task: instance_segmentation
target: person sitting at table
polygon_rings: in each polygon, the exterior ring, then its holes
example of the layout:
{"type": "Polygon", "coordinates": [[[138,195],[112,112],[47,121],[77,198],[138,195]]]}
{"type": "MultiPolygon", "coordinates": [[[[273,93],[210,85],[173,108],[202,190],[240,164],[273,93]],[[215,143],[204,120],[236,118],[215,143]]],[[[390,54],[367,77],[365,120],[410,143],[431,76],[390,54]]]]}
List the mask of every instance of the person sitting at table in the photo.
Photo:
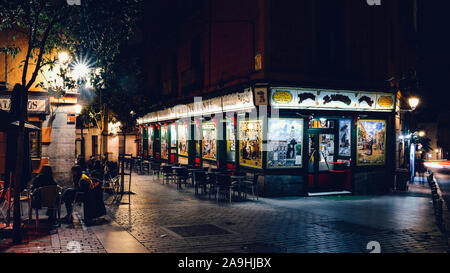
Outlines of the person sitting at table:
{"type": "Polygon", "coordinates": [[[106,209],[103,200],[103,193],[100,182],[95,181],[85,174],[83,174],[80,166],[76,165],[71,168],[72,179],[74,187],[66,189],[63,194],[62,199],[66,206],[67,214],[64,219],[69,222],[72,220],[72,215],[73,209],[72,204],[76,201],[83,201],[84,221],[87,225],[91,224],[93,219],[99,217],[106,215],[106,209]]]}
{"type": "Polygon", "coordinates": [[[90,173],[92,177],[97,179],[101,181],[103,180],[104,174],[104,167],[102,165],[100,160],[96,160],[93,166],[93,168],[90,173]]]}
{"type": "MultiPolygon", "coordinates": [[[[37,189],[48,186],[53,186],[57,185],[53,178],[52,169],[50,165],[44,165],[41,170],[39,174],[32,180],[31,191],[33,193],[31,203],[32,208],[37,209],[41,209],[41,195],[37,189]]],[[[47,210],[48,221],[51,226],[55,225],[56,219],[56,210],[47,210]]]]}

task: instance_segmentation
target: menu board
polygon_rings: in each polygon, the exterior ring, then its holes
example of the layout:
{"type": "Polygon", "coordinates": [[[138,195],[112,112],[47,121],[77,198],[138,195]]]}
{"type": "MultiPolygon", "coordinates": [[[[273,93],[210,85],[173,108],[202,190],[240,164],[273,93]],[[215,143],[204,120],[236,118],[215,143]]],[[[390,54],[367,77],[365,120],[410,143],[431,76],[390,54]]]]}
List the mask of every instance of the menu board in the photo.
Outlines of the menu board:
{"type": "Polygon", "coordinates": [[[154,130],[152,126],[149,126],[148,129],[148,152],[149,156],[153,156],[153,152],[154,136],[154,130]]]}
{"type": "Polygon", "coordinates": [[[351,125],[352,121],[343,119],[339,121],[339,156],[351,157],[351,125]]]}
{"type": "Polygon", "coordinates": [[[188,156],[188,132],[189,132],[188,128],[189,128],[187,123],[182,123],[178,124],[178,155],[187,156],[188,156]]]}
{"type": "Polygon", "coordinates": [[[256,168],[262,168],[262,132],[263,124],[262,120],[244,120],[239,122],[239,165],[246,166],[256,168]]]}
{"type": "Polygon", "coordinates": [[[385,165],[386,159],[386,121],[382,120],[359,120],[357,128],[357,165],[363,166],[364,165],[385,165]]]}
{"type": "Polygon", "coordinates": [[[202,124],[202,158],[204,159],[211,160],[215,160],[217,159],[216,146],[216,142],[217,138],[216,133],[216,126],[215,122],[207,122],[202,124]]]}
{"type": "Polygon", "coordinates": [[[227,160],[233,162],[235,161],[236,141],[236,132],[234,122],[235,121],[231,120],[226,122],[226,148],[227,160]]]}
{"type": "Polygon", "coordinates": [[[303,133],[303,119],[268,119],[268,149],[267,168],[293,168],[302,166],[302,155],[303,133]]]}
{"type": "Polygon", "coordinates": [[[164,159],[168,159],[169,157],[169,143],[168,130],[168,126],[161,125],[161,158],[164,159]]]}

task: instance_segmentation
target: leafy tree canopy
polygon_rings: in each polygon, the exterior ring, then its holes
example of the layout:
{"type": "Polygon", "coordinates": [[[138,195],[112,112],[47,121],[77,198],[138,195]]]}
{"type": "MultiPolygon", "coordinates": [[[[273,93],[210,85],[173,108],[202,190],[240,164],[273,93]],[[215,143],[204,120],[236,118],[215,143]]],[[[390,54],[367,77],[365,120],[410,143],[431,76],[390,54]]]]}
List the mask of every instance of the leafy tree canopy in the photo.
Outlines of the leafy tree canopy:
{"type": "Polygon", "coordinates": [[[52,54],[56,51],[66,50],[73,56],[84,54],[88,56],[94,66],[99,68],[95,80],[97,84],[101,84],[102,73],[108,73],[121,44],[131,37],[136,22],[142,7],[142,0],[111,0],[107,1],[89,0],[82,0],[80,5],[69,5],[66,0],[26,0],[22,1],[0,0],[0,31],[7,30],[13,30],[13,38],[9,45],[1,45],[10,50],[14,55],[21,51],[27,51],[26,56],[21,65],[23,69],[22,85],[28,90],[35,81],[37,75],[43,66],[56,64],[52,54]],[[21,48],[15,42],[17,35],[24,35],[28,42],[26,48],[21,48]],[[32,69],[32,79],[26,79],[27,72],[32,69]]]}

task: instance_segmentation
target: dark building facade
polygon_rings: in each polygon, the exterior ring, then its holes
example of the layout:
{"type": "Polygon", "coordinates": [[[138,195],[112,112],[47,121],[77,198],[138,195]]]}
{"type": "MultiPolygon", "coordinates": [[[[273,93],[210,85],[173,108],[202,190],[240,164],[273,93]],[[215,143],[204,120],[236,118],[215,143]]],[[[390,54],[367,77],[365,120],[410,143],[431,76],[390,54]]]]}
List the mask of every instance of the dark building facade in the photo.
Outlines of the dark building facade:
{"type": "Polygon", "coordinates": [[[265,174],[259,178],[260,192],[265,196],[303,195],[320,191],[348,191],[360,194],[385,192],[393,186],[395,165],[397,98],[397,90],[390,88],[388,80],[393,77],[400,78],[415,65],[416,1],[382,1],[382,6],[371,6],[365,1],[300,0],[296,1],[253,0],[231,1],[171,1],[151,7],[149,19],[143,29],[146,47],[146,74],[149,94],[153,99],[148,108],[149,114],[139,120],[142,136],[142,153],[166,161],[230,168],[265,174]],[[202,102],[194,103],[195,97],[202,97],[202,102]],[[156,29],[157,21],[166,28],[156,29]]]}

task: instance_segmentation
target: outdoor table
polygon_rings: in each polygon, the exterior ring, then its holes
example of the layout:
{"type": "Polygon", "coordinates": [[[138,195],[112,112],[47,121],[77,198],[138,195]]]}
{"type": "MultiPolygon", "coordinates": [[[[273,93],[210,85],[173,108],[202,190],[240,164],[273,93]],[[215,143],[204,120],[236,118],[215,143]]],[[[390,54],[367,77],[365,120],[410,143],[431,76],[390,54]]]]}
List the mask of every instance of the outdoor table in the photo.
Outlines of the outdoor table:
{"type": "Polygon", "coordinates": [[[188,168],[188,170],[187,168],[188,172],[192,173],[191,179],[192,181],[192,185],[194,188],[195,184],[195,172],[199,171],[203,171],[203,169],[199,168],[188,168]]]}

